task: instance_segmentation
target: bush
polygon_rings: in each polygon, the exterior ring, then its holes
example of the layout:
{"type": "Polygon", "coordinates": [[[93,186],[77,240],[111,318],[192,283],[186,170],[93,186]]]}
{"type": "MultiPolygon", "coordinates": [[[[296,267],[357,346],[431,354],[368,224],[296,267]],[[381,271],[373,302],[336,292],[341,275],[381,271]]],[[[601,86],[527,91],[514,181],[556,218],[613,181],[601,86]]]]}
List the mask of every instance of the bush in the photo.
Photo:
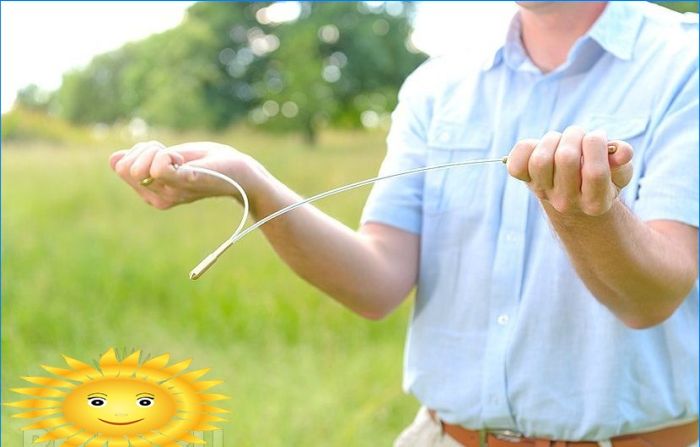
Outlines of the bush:
{"type": "Polygon", "coordinates": [[[39,111],[35,111],[20,107],[16,107],[8,113],[2,115],[2,142],[31,141],[39,140],[54,143],[89,143],[94,141],[91,132],[87,129],[74,126],[66,121],[39,111]]]}

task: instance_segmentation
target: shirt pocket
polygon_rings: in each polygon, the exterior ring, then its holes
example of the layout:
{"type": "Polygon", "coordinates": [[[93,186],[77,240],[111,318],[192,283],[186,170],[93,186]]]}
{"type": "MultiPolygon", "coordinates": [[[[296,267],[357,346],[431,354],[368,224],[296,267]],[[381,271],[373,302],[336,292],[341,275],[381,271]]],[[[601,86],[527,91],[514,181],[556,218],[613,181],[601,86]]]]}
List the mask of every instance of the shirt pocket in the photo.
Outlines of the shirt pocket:
{"type": "Polygon", "coordinates": [[[610,140],[623,140],[631,144],[636,150],[634,142],[639,141],[638,137],[642,137],[647,128],[649,119],[649,115],[628,116],[621,118],[616,115],[592,115],[586,122],[584,127],[589,131],[600,129],[605,130],[610,140]]]}
{"type": "MultiPolygon", "coordinates": [[[[428,148],[427,161],[429,166],[484,158],[489,152],[493,134],[491,125],[483,123],[459,123],[443,121],[434,121],[431,125],[428,132],[428,148]]],[[[482,166],[462,166],[426,172],[424,196],[424,210],[428,213],[440,213],[456,209],[468,210],[476,192],[480,188],[479,180],[483,178],[484,170],[482,166]]]]}

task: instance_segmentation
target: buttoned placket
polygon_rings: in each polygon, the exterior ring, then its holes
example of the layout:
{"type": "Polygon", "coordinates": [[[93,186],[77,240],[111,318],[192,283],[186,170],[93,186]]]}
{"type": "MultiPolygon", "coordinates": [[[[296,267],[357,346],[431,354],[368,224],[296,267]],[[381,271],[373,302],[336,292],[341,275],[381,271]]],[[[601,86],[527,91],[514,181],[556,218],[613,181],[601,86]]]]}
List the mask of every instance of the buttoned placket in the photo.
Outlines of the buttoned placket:
{"type": "MultiPolygon", "coordinates": [[[[502,204],[501,224],[498,233],[498,242],[493,266],[487,342],[482,397],[484,425],[492,428],[517,429],[514,417],[511,412],[508,398],[507,375],[507,358],[512,330],[517,318],[524,269],[528,212],[531,194],[525,185],[513,179],[507,179],[504,189],[502,204]]],[[[557,95],[557,76],[541,76],[531,89],[530,98],[524,105],[519,124],[518,139],[544,135],[548,129],[557,95]]]]}

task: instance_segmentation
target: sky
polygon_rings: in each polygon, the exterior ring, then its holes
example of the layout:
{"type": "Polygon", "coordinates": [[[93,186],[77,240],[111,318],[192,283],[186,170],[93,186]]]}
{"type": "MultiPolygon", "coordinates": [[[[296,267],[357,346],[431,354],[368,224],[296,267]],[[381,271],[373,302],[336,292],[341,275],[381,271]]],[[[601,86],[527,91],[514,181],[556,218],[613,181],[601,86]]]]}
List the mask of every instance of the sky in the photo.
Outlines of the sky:
{"type": "MultiPolygon", "coordinates": [[[[10,109],[19,89],[33,83],[49,91],[60,86],[62,74],[71,69],[86,65],[93,56],[119,47],[124,44],[176,26],[183,19],[185,11],[193,2],[118,2],[114,1],[100,2],[13,2],[2,1],[0,5],[1,23],[0,29],[1,57],[1,108],[3,113],[10,109]]],[[[512,2],[431,2],[418,2],[413,41],[417,47],[432,55],[458,50],[471,54],[481,52],[490,43],[503,38],[505,28],[515,8],[512,2]]],[[[291,9],[289,4],[278,11],[282,16],[291,9]]]]}

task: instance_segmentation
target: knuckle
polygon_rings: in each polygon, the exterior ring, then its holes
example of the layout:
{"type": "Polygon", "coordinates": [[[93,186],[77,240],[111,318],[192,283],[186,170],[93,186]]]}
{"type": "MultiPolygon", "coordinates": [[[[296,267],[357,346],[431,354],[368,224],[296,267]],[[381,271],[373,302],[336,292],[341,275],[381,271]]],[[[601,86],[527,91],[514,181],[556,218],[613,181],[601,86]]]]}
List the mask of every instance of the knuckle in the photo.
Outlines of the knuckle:
{"type": "Polygon", "coordinates": [[[588,167],[583,169],[582,174],[582,178],[584,182],[591,183],[602,183],[608,180],[610,175],[609,170],[604,167],[597,166],[593,167],[588,167]]]}
{"type": "Polygon", "coordinates": [[[129,175],[134,178],[138,178],[145,177],[143,174],[144,171],[139,163],[135,163],[130,166],[129,171],[129,175]]]}
{"type": "Polygon", "coordinates": [[[162,179],[166,176],[167,172],[167,166],[161,163],[154,163],[150,166],[149,173],[149,174],[152,178],[157,179],[162,179]]]}
{"type": "Polygon", "coordinates": [[[557,164],[569,166],[577,166],[580,164],[580,160],[581,156],[577,148],[571,145],[566,145],[559,148],[555,154],[555,160],[557,164]]]}
{"type": "Polygon", "coordinates": [[[129,176],[130,168],[131,168],[130,164],[125,161],[126,160],[122,160],[116,164],[115,169],[115,170],[120,177],[125,178],[129,176]]]}
{"type": "Polygon", "coordinates": [[[564,197],[556,197],[550,200],[550,204],[555,208],[555,210],[562,214],[570,212],[573,208],[572,202],[568,199],[564,197]]]}
{"type": "Polygon", "coordinates": [[[530,157],[530,166],[536,171],[541,171],[545,169],[551,165],[552,161],[551,157],[541,151],[537,151],[530,157]]]}
{"type": "Polygon", "coordinates": [[[525,140],[520,140],[514,145],[513,152],[521,152],[526,150],[530,148],[532,144],[531,141],[525,140]]]}
{"type": "Polygon", "coordinates": [[[589,145],[599,145],[604,143],[604,139],[601,133],[593,132],[592,133],[588,133],[584,135],[582,140],[584,144],[589,145]]]}

